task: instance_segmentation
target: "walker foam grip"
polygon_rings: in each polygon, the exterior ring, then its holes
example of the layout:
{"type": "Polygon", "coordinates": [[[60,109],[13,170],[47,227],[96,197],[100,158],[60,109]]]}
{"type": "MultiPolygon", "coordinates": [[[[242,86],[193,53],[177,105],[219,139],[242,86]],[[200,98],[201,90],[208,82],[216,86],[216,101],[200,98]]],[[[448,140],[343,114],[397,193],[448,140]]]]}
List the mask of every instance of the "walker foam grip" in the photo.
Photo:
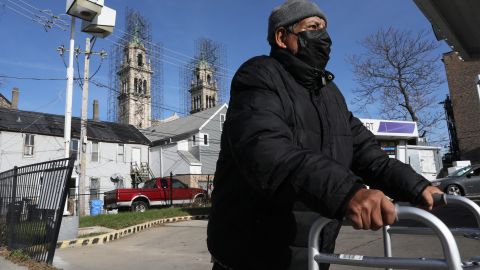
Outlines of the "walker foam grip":
{"type": "Polygon", "coordinates": [[[433,206],[435,209],[435,207],[447,205],[447,202],[445,194],[435,193],[433,195],[432,193],[433,202],[433,206]]]}

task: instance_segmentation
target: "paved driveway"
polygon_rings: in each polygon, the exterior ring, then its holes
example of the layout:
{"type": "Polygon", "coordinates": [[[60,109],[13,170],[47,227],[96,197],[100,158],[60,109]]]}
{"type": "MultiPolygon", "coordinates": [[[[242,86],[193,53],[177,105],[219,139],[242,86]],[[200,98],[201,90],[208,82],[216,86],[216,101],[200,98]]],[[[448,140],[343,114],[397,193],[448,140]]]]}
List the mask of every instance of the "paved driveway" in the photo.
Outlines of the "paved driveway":
{"type": "Polygon", "coordinates": [[[204,270],[211,269],[210,256],[207,250],[206,243],[206,231],[207,221],[194,220],[170,224],[150,229],[140,233],[103,245],[78,248],[70,248],[57,250],[54,259],[54,266],[67,270],[87,270],[96,269],[121,270],[125,269],[156,270],[160,269],[165,270],[172,270],[176,269],[189,270],[204,270]]]}
{"type": "MultiPolygon", "coordinates": [[[[155,228],[103,245],[88,247],[57,250],[54,261],[54,266],[68,270],[106,269],[110,270],[137,269],[145,270],[154,269],[171,270],[175,269],[190,270],[211,270],[210,256],[206,246],[206,231],[207,221],[194,220],[170,224],[155,228]]],[[[347,225],[342,227],[337,243],[336,253],[357,254],[375,256],[383,256],[383,243],[381,231],[376,232],[368,231],[357,231],[347,225]]],[[[418,258],[423,257],[442,258],[442,250],[439,240],[432,236],[393,235],[393,256],[418,258]]],[[[446,207],[436,211],[450,226],[459,227],[469,227],[477,225],[469,212],[453,207],[446,207]]],[[[480,241],[468,239],[461,237],[456,237],[459,248],[464,259],[480,255],[480,241]]],[[[332,266],[331,270],[357,269],[350,266],[332,266]]],[[[404,222],[410,226],[415,225],[404,222]]]]}

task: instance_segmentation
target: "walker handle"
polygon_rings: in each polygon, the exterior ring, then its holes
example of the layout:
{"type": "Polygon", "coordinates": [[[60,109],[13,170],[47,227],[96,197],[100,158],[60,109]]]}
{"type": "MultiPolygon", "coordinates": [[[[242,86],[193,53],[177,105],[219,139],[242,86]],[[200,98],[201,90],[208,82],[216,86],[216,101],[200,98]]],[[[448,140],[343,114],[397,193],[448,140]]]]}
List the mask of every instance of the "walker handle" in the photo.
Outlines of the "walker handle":
{"type": "Polygon", "coordinates": [[[438,193],[433,193],[435,194],[432,194],[433,201],[433,205],[434,209],[436,207],[447,205],[447,200],[445,194],[441,193],[443,194],[438,193]]]}

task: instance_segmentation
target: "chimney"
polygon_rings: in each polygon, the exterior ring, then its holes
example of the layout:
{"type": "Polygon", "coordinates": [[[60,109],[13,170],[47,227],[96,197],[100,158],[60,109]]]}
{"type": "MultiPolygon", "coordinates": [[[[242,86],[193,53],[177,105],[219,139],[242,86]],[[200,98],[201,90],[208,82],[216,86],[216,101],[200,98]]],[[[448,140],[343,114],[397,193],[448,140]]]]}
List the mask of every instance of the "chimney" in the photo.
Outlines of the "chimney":
{"type": "Polygon", "coordinates": [[[18,105],[19,89],[16,87],[14,87],[12,91],[12,97],[11,108],[14,109],[18,109],[18,105]]]}
{"type": "Polygon", "coordinates": [[[93,103],[93,121],[99,121],[99,104],[98,100],[94,100],[93,103]]]}

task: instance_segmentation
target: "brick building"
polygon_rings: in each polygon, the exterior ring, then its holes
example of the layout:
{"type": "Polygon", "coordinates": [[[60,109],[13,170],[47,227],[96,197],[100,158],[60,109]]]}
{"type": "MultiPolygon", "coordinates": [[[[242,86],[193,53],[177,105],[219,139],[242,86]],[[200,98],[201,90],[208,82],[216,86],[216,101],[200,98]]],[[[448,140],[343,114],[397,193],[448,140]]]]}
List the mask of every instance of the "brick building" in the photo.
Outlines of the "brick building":
{"type": "Polygon", "coordinates": [[[473,163],[480,163],[480,94],[477,89],[478,77],[480,73],[480,60],[476,60],[464,61],[459,58],[458,54],[454,52],[443,54],[443,60],[446,70],[450,95],[453,109],[453,114],[455,121],[455,129],[458,141],[460,156],[461,159],[469,160],[473,163]]]}

